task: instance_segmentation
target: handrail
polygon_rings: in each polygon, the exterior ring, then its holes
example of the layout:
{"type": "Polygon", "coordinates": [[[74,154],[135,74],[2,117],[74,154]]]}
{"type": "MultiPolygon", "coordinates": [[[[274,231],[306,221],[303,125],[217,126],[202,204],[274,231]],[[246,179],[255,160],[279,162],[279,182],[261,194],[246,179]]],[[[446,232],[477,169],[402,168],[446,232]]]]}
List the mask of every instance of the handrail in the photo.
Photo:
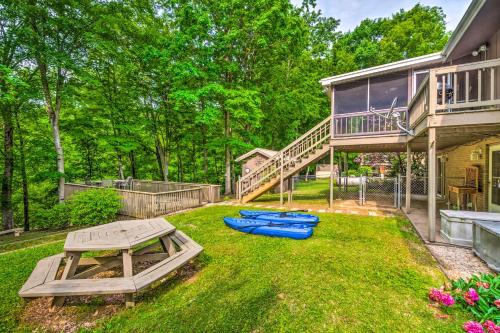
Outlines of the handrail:
{"type": "Polygon", "coordinates": [[[311,134],[319,128],[326,123],[331,121],[331,116],[329,116],[308,131],[304,134],[298,138],[290,144],[281,150],[283,150],[283,151],[288,149],[295,145],[295,143],[302,140],[311,134]]]}
{"type": "Polygon", "coordinates": [[[460,72],[473,70],[478,69],[483,69],[487,68],[500,66],[500,58],[496,58],[498,59],[494,59],[488,60],[475,62],[463,64],[454,65],[443,67],[436,68],[435,71],[436,75],[445,74],[452,72],[460,72]]]}
{"type": "Polygon", "coordinates": [[[243,181],[248,178],[253,174],[258,172],[268,166],[268,164],[272,164],[271,161],[273,161],[276,157],[280,157],[280,153],[284,151],[289,149],[294,146],[312,133],[326,123],[331,121],[331,116],[329,116],[316,125],[304,134],[302,135],[287,146],[278,152],[269,159],[266,162],[250,173],[240,178],[240,181],[243,181]]]}
{"type": "Polygon", "coordinates": [[[409,105],[407,107],[409,111],[415,103],[416,101],[425,89],[425,87],[429,82],[430,76],[431,75],[427,74],[421,84],[417,90],[415,94],[408,104],[409,105]]]}
{"type": "Polygon", "coordinates": [[[300,159],[320,144],[330,139],[331,124],[332,118],[329,116],[274,155],[262,165],[255,170],[241,178],[238,182],[238,196],[240,197],[260,186],[265,181],[281,172],[284,167],[293,163],[300,159]]]}

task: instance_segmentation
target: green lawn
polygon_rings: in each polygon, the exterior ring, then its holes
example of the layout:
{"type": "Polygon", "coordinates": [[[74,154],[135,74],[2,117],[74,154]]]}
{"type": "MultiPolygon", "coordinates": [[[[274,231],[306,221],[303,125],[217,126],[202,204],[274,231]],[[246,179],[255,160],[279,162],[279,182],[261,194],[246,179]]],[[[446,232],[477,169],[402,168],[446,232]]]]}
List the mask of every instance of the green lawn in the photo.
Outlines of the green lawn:
{"type": "MultiPolygon", "coordinates": [[[[226,227],[221,220],[225,216],[236,216],[239,209],[235,207],[215,206],[172,216],[168,220],[206,248],[199,259],[199,270],[194,277],[175,277],[158,287],[140,296],[136,308],[122,310],[117,314],[98,323],[94,331],[132,332],[325,332],[457,332],[466,318],[458,310],[448,319],[436,319],[434,310],[428,306],[427,293],[430,287],[442,285],[445,278],[425,248],[410,230],[408,223],[398,218],[387,218],[332,214],[319,214],[322,220],[311,239],[298,241],[243,234],[226,227]]],[[[16,294],[38,259],[61,251],[63,241],[0,255],[0,280],[3,284],[3,290],[0,294],[0,331],[29,330],[29,327],[19,327],[18,320],[24,305],[16,294]]],[[[91,315],[95,308],[83,305],[80,310],[91,315]]]]}
{"type": "MultiPolygon", "coordinates": [[[[301,181],[295,184],[295,188],[293,191],[293,201],[299,201],[306,204],[320,204],[327,205],[329,197],[329,179],[319,179],[317,180],[301,181]]],[[[279,202],[280,198],[279,193],[266,193],[255,200],[255,202],[279,202]]],[[[285,194],[285,201],[286,199],[286,192],[285,194]]]]}

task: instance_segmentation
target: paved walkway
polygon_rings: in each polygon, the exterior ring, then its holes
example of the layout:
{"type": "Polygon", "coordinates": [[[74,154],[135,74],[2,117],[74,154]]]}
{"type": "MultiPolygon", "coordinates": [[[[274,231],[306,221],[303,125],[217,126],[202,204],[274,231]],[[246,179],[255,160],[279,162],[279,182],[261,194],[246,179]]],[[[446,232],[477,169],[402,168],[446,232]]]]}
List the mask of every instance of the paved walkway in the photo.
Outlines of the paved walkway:
{"type": "Polygon", "coordinates": [[[326,213],[351,214],[355,215],[378,216],[393,217],[398,211],[397,209],[389,207],[371,206],[360,206],[354,203],[345,202],[342,204],[335,205],[331,211],[327,205],[296,203],[294,202],[291,206],[285,205],[281,208],[279,204],[269,203],[263,203],[253,202],[242,204],[237,201],[222,201],[213,205],[222,205],[251,207],[255,208],[270,209],[288,210],[292,211],[297,210],[304,210],[309,212],[326,213]]]}

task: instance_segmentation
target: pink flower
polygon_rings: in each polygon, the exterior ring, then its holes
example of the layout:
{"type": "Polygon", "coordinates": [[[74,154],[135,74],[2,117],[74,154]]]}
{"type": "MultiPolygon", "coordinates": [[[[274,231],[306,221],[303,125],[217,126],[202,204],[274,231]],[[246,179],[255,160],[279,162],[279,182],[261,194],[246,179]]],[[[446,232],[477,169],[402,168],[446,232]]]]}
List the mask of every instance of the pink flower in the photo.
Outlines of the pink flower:
{"type": "Polygon", "coordinates": [[[500,299],[498,299],[494,301],[495,306],[500,309],[500,299]]]}
{"type": "Polygon", "coordinates": [[[468,333],[484,333],[482,325],[480,323],[473,321],[469,321],[465,323],[464,322],[463,329],[468,333]]]}
{"type": "Polygon", "coordinates": [[[452,306],[455,302],[454,298],[449,294],[445,293],[440,289],[436,289],[434,288],[429,291],[429,297],[432,301],[441,303],[443,305],[448,306],[452,306]]]}
{"type": "Polygon", "coordinates": [[[476,283],[476,285],[479,289],[481,287],[485,289],[489,289],[490,285],[486,282],[482,282],[480,281],[476,283]]]}
{"type": "Polygon", "coordinates": [[[490,333],[500,333],[500,326],[496,325],[493,321],[489,320],[483,324],[483,325],[487,332],[490,333]]]}
{"type": "Polygon", "coordinates": [[[441,296],[442,294],[441,290],[435,289],[437,288],[432,288],[429,292],[429,299],[433,300],[431,301],[439,302],[441,300],[441,296]]]}
{"type": "Polygon", "coordinates": [[[452,306],[455,302],[454,298],[450,295],[445,293],[442,293],[441,298],[441,303],[446,306],[452,306]]]}
{"type": "Polygon", "coordinates": [[[474,303],[479,300],[479,296],[477,293],[475,289],[471,288],[464,294],[464,298],[467,303],[472,306],[476,304],[474,303]]]}

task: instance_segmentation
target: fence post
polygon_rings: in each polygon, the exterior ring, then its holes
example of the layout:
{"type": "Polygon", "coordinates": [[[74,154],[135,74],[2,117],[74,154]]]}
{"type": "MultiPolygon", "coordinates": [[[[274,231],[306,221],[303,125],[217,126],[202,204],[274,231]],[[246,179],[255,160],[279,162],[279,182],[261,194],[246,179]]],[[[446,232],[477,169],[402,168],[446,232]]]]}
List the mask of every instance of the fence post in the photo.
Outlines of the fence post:
{"type": "Polygon", "coordinates": [[[399,209],[401,208],[402,196],[402,179],[401,174],[398,173],[398,181],[397,179],[398,185],[398,193],[397,197],[398,199],[398,203],[397,208],[399,209]]]}
{"type": "Polygon", "coordinates": [[[397,191],[398,187],[398,181],[399,173],[398,176],[394,178],[394,202],[393,206],[396,207],[397,207],[397,201],[398,201],[397,197],[398,193],[397,195],[398,189],[397,191]]]}
{"type": "Polygon", "coordinates": [[[363,180],[363,176],[360,176],[359,179],[359,204],[362,205],[364,204],[363,195],[363,185],[364,187],[363,180]]]}

